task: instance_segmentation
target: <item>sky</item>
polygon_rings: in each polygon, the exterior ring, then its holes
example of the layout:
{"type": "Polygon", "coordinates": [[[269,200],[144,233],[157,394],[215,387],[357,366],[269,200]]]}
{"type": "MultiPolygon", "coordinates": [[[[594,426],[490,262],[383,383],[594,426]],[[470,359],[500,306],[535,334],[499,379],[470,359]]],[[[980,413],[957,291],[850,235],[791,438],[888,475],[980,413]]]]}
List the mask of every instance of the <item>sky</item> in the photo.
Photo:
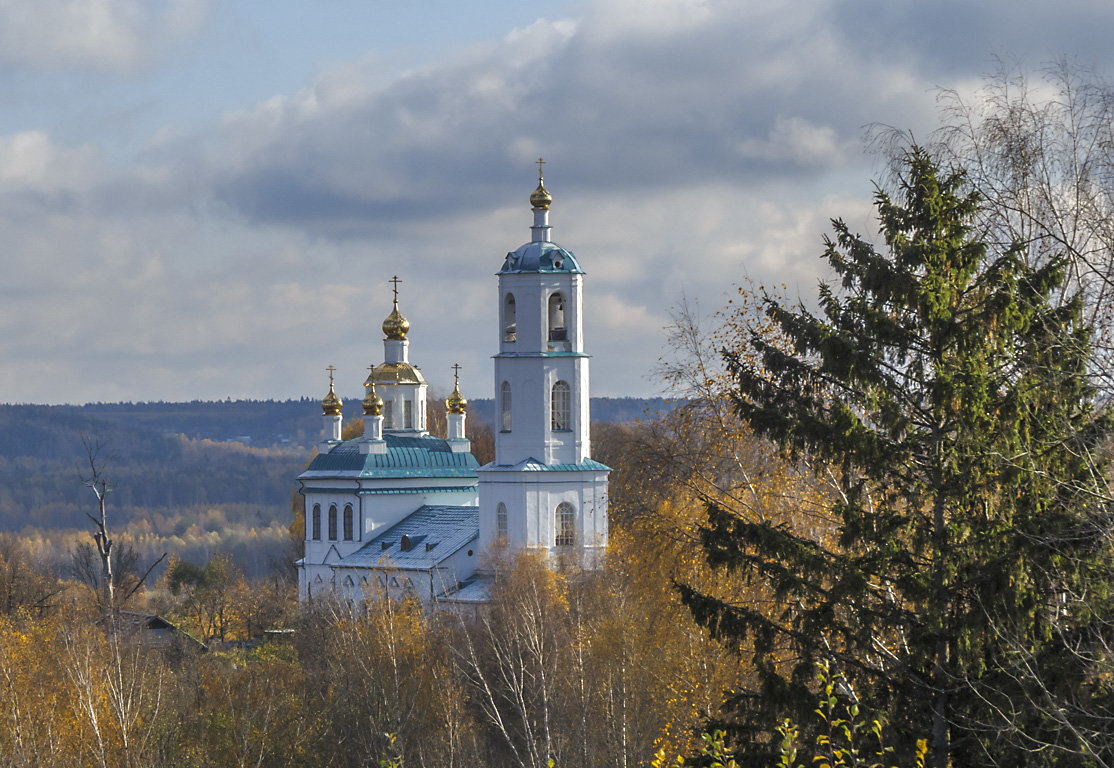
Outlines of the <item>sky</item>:
{"type": "Polygon", "coordinates": [[[400,308],[411,324],[411,357],[438,393],[451,389],[451,364],[460,362],[465,396],[490,398],[497,337],[497,272],[506,253],[528,240],[537,157],[544,155],[554,240],[575,253],[585,272],[585,339],[591,359],[593,396],[650,396],[664,393],[652,370],[664,354],[671,313],[683,301],[696,303],[708,323],[742,280],[777,286],[808,299],[824,277],[821,242],[833,216],[872,236],[871,195],[883,165],[864,140],[869,125],[885,124],[926,136],[939,125],[938,95],[949,88],[972,100],[1001,63],[1034,75],[1057,58],[1110,74],[1114,3],[1096,1],[732,0],[479,0],[473,3],[395,0],[0,0],[0,403],[62,403],[324,396],[329,365],[336,365],[338,394],[358,398],[368,365],[383,360],[380,324],[390,310],[390,276],[400,276],[400,308]]]}

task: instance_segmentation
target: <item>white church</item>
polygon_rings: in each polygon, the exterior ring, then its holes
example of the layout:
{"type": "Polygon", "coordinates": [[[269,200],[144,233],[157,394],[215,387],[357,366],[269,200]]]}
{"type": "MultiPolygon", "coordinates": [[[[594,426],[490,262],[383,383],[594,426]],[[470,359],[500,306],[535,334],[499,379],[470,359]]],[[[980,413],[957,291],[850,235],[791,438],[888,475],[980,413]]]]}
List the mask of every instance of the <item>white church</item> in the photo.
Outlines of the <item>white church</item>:
{"type": "Polygon", "coordinates": [[[494,357],[496,419],[495,460],[480,467],[465,436],[465,400],[457,383],[446,401],[447,439],[436,437],[427,432],[426,379],[410,359],[409,324],[399,311],[396,279],[393,310],[384,322],[383,362],[370,368],[363,401],[364,435],[342,441],[341,402],[334,392],[331,368],[329,393],[322,401],[326,435],[310,465],[298,478],[305,505],[306,535],[304,556],[298,563],[300,601],[329,597],[359,603],[380,595],[413,595],[427,602],[478,603],[487,599],[493,562],[524,550],[589,569],[599,562],[608,542],[608,467],[589,458],[589,358],[583,346],[583,271],[573,254],[552,241],[548,215],[552,197],[544,186],[539,159],[539,184],[529,198],[533,213],[530,242],[507,254],[498,274],[498,350],[494,357]]]}

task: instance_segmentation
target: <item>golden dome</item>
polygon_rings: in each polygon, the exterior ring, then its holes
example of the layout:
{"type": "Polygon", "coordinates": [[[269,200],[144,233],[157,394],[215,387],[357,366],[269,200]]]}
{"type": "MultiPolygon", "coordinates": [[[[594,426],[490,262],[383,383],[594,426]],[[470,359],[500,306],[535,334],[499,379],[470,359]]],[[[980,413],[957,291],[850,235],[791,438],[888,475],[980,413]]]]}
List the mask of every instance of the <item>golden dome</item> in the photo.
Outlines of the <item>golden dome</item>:
{"type": "Polygon", "coordinates": [[[342,402],[339,397],[335,394],[333,384],[332,378],[330,378],[330,386],[328,394],[324,398],[321,403],[323,414],[331,416],[340,414],[342,406],[342,402]]]}
{"type": "Polygon", "coordinates": [[[425,380],[421,373],[417,368],[406,362],[385,362],[372,368],[371,372],[365,381],[365,386],[372,384],[424,384],[425,380]]]}
{"type": "Polygon", "coordinates": [[[539,177],[538,186],[530,196],[530,203],[533,208],[543,210],[547,210],[550,206],[552,202],[552,197],[544,185],[542,171],[542,165],[546,162],[539,157],[538,164],[538,175],[539,177]]]}
{"type": "Polygon", "coordinates": [[[445,401],[446,407],[449,413],[458,414],[464,413],[468,404],[467,400],[461,395],[458,382],[454,387],[453,391],[445,401]]]}
{"type": "Polygon", "coordinates": [[[377,416],[382,414],[383,407],[384,403],[382,399],[376,392],[374,382],[370,382],[366,385],[368,388],[368,392],[362,402],[364,416],[377,416]]]}
{"type": "Polygon", "coordinates": [[[538,209],[547,210],[550,206],[553,198],[540,180],[538,186],[530,196],[530,202],[532,207],[538,209]]]}
{"type": "Polygon", "coordinates": [[[382,327],[386,339],[391,340],[405,340],[410,326],[409,322],[399,313],[397,298],[394,301],[392,312],[383,322],[382,327]]]}

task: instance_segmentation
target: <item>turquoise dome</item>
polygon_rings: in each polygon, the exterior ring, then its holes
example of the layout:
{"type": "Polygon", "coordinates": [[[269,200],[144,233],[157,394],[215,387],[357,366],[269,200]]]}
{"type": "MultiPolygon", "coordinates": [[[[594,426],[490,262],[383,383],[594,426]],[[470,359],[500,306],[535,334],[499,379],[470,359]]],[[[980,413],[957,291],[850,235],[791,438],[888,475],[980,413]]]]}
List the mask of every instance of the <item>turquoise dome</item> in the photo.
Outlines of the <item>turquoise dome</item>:
{"type": "Polygon", "coordinates": [[[507,254],[506,259],[500,273],[561,273],[584,274],[573,253],[552,242],[541,241],[528,243],[507,254]]]}

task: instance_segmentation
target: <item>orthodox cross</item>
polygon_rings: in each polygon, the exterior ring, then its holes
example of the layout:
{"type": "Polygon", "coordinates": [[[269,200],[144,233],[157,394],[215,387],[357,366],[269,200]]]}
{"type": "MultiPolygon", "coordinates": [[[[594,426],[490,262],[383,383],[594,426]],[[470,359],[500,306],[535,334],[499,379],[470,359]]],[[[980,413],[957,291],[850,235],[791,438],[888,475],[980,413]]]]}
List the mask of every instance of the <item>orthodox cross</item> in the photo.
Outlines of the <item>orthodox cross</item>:
{"type": "Polygon", "coordinates": [[[457,363],[451,366],[454,371],[454,383],[457,387],[459,384],[459,374],[461,367],[459,363],[457,363]]]}
{"type": "Polygon", "coordinates": [[[397,277],[397,275],[391,278],[388,282],[393,284],[394,299],[396,303],[397,301],[398,291],[397,284],[403,281],[397,277]]]}
{"type": "Polygon", "coordinates": [[[332,388],[333,385],[335,368],[331,363],[326,369],[329,374],[330,378],[330,387],[332,388]]]}
{"type": "Polygon", "coordinates": [[[543,179],[543,171],[542,166],[547,163],[540,156],[537,161],[538,165],[539,179],[539,184],[543,179]]]}

